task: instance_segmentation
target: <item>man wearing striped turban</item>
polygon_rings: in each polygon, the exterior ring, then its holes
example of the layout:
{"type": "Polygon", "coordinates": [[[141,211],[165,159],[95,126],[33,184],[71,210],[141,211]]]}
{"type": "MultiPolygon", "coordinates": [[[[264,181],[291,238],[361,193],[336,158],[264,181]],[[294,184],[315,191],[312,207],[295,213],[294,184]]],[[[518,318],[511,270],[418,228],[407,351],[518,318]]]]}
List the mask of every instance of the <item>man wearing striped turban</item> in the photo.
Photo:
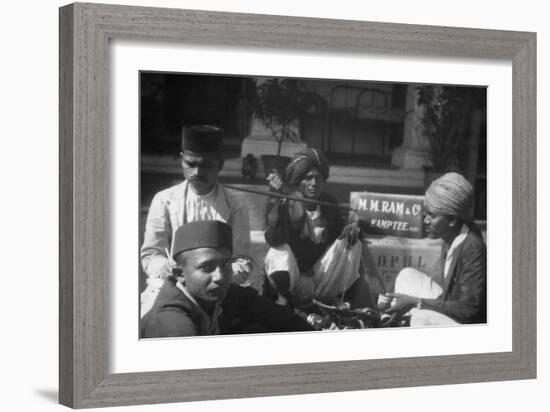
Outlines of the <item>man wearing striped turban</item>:
{"type": "MultiPolygon", "coordinates": [[[[355,285],[360,258],[361,243],[355,241],[359,235],[357,226],[351,225],[345,226],[336,199],[324,191],[326,181],[329,177],[329,164],[324,155],[317,149],[309,148],[297,153],[291,160],[286,169],[286,183],[279,173],[272,173],[267,177],[272,190],[298,197],[319,201],[319,204],[289,200],[282,202],[278,199],[272,199],[268,207],[268,215],[266,231],[266,240],[270,248],[266,257],[264,267],[267,277],[267,284],[278,293],[278,302],[286,304],[290,301],[306,301],[311,297],[321,298],[344,293],[349,289],[354,297],[371,295],[365,292],[365,285],[355,285]],[[345,274],[323,269],[332,262],[325,254],[340,237],[346,256],[350,262],[349,269],[345,274]]],[[[354,301],[358,306],[367,305],[357,297],[354,301]]]]}
{"type": "Polygon", "coordinates": [[[472,220],[472,210],[474,197],[472,185],[459,173],[447,173],[432,183],[425,194],[425,214],[424,223],[427,236],[431,238],[439,238],[443,239],[445,262],[440,281],[438,282],[418,270],[410,268],[403,269],[396,278],[394,294],[388,294],[382,298],[382,302],[390,305],[387,314],[403,314],[409,311],[411,326],[427,326],[486,322],[486,247],[479,230],[472,220]]]}
{"type": "MultiPolygon", "coordinates": [[[[310,203],[290,202],[289,206],[291,230],[289,244],[297,258],[299,268],[302,273],[308,271],[329,246],[340,234],[344,225],[339,208],[322,205],[317,205],[310,203]]],[[[327,159],[318,149],[309,148],[297,153],[291,160],[286,169],[286,178],[288,185],[283,188],[283,192],[292,193],[297,196],[319,201],[337,206],[337,200],[325,192],[325,184],[329,177],[329,165],[327,159]]]]}

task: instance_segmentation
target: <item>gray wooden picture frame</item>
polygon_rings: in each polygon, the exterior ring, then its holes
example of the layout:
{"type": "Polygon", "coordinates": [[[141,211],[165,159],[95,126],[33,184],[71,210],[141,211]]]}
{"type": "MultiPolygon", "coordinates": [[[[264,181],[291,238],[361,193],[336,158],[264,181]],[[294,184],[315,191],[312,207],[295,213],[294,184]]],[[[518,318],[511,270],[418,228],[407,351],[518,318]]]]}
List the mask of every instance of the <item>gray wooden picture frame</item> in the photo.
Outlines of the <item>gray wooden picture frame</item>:
{"type": "Polygon", "coordinates": [[[76,408],[281,395],[536,378],[536,43],[536,33],[441,27],[185,10],[77,3],[60,8],[60,224],[59,397],[62,404],[76,408]],[[350,361],[120,374],[109,374],[108,320],[107,315],[109,288],[108,218],[109,156],[109,39],[139,39],[183,42],[201,45],[226,45],[303,50],[322,50],[468,58],[490,58],[511,61],[513,68],[513,273],[513,346],[510,352],[391,359],[350,361]]]}

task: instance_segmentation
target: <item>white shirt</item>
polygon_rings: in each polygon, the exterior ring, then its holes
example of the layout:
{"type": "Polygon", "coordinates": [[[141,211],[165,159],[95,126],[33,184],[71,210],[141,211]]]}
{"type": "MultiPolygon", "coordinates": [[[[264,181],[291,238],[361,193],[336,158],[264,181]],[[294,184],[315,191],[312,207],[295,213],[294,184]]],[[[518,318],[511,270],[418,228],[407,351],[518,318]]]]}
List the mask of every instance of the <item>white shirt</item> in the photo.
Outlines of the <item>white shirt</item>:
{"type": "Polygon", "coordinates": [[[318,244],[326,240],[326,228],[322,224],[322,222],[320,206],[317,206],[313,211],[306,210],[306,218],[304,223],[304,227],[302,231],[302,236],[310,238],[314,243],[318,244]]]}
{"type": "Polygon", "coordinates": [[[213,191],[205,195],[197,195],[188,185],[186,180],[179,184],[159,192],[154,197],[149,210],[145,227],[144,239],[141,251],[141,259],[143,268],[149,277],[156,277],[168,264],[166,250],[170,251],[173,235],[178,228],[188,222],[199,220],[216,220],[224,222],[231,226],[233,233],[233,250],[235,254],[248,255],[250,246],[250,222],[247,206],[242,200],[223,188],[218,182],[213,191]]]}
{"type": "Polygon", "coordinates": [[[226,223],[230,212],[228,203],[223,194],[221,186],[215,185],[211,192],[203,195],[197,194],[191,186],[187,184],[185,190],[187,190],[187,195],[185,200],[184,219],[184,224],[189,222],[200,221],[208,221],[215,220],[225,222],[226,223]]]}
{"type": "Polygon", "coordinates": [[[455,238],[452,243],[447,253],[445,262],[444,271],[444,278],[447,278],[449,274],[449,269],[454,258],[456,254],[456,250],[460,244],[464,241],[468,234],[470,230],[467,226],[463,224],[460,233],[455,238]]]}

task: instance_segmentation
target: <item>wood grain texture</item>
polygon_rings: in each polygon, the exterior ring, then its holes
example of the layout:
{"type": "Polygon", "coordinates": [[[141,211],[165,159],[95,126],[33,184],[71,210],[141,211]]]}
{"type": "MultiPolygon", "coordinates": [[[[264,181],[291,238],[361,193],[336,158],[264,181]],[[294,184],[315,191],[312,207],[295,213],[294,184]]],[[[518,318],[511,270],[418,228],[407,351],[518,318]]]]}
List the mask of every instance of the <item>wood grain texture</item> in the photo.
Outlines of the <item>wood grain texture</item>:
{"type": "Polygon", "coordinates": [[[72,251],[74,247],[73,238],[74,229],[73,224],[73,125],[74,102],[73,97],[73,78],[74,74],[73,55],[74,20],[68,8],[59,15],[60,33],[59,56],[60,64],[59,87],[59,123],[60,131],[59,154],[59,220],[60,224],[59,235],[59,263],[60,267],[59,278],[59,370],[64,372],[59,374],[59,400],[65,404],[73,404],[74,360],[73,342],[74,336],[73,319],[73,258],[72,251]]]}
{"type": "Polygon", "coordinates": [[[514,293],[513,312],[513,348],[515,353],[517,347],[521,365],[536,375],[536,37],[532,36],[518,52],[513,61],[513,221],[513,289],[514,293]]]}
{"type": "Polygon", "coordinates": [[[532,378],[536,376],[536,275],[535,268],[536,238],[536,166],[535,162],[536,110],[536,36],[532,33],[274,16],[77,3],[60,8],[60,403],[76,408],[307,393],[532,378]],[[108,40],[118,38],[268,48],[291,48],[297,52],[305,50],[324,50],[340,53],[372,53],[417,55],[430,57],[493,58],[511,61],[513,65],[513,168],[513,351],[502,353],[285,365],[109,375],[108,331],[109,205],[108,67],[108,40]]]}

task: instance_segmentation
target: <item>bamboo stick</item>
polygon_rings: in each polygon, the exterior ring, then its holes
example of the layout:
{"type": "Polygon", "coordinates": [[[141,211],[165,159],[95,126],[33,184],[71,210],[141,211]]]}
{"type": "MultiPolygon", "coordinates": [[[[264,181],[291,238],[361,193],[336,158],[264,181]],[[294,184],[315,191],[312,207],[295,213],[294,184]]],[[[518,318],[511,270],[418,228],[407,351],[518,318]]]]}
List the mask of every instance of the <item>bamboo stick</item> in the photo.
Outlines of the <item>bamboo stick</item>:
{"type": "Polygon", "coordinates": [[[258,190],[225,184],[223,184],[224,187],[229,189],[234,190],[256,194],[269,197],[274,197],[278,198],[291,200],[318,205],[337,208],[345,210],[355,212],[359,211],[350,207],[321,201],[313,199],[305,198],[289,195],[284,194],[276,192],[270,192],[262,190],[258,190]]]}

